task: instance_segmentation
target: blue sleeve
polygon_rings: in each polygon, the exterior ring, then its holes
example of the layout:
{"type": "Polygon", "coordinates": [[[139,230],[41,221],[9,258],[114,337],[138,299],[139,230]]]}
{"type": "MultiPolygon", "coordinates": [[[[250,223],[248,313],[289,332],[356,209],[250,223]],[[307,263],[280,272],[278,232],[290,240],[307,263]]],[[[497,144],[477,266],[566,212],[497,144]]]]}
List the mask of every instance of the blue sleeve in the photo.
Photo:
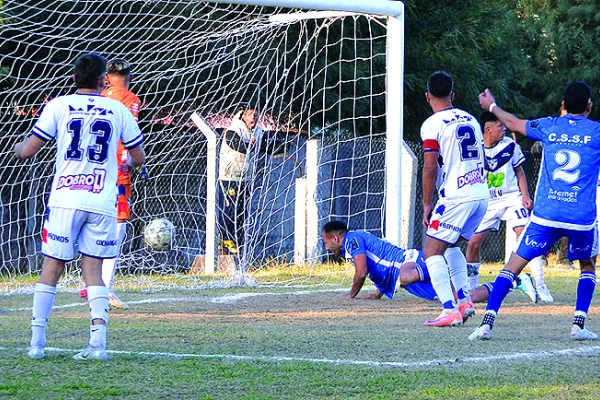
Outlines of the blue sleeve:
{"type": "Polygon", "coordinates": [[[538,141],[542,141],[546,137],[546,133],[545,129],[548,124],[551,120],[551,118],[542,118],[538,119],[527,121],[526,126],[526,134],[530,139],[538,141]]]}
{"type": "Polygon", "coordinates": [[[345,247],[346,254],[349,254],[353,258],[358,255],[362,254],[366,254],[366,248],[364,239],[360,235],[355,232],[348,232],[346,240],[345,247]]]}

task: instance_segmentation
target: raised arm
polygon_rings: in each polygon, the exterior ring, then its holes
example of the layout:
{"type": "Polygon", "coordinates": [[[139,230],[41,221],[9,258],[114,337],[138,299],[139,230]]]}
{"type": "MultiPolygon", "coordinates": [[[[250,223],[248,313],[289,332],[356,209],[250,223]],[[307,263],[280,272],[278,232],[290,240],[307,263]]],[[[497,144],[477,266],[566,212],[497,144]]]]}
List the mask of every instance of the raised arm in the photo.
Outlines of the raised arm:
{"type": "Polygon", "coordinates": [[[503,110],[497,105],[493,96],[489,89],[487,89],[477,97],[482,108],[491,112],[505,125],[508,130],[526,135],[526,126],[527,120],[517,118],[517,117],[503,110]]]}
{"type": "Polygon", "coordinates": [[[32,158],[41,148],[46,142],[33,134],[23,141],[16,144],[14,148],[15,157],[20,160],[32,158]]]}

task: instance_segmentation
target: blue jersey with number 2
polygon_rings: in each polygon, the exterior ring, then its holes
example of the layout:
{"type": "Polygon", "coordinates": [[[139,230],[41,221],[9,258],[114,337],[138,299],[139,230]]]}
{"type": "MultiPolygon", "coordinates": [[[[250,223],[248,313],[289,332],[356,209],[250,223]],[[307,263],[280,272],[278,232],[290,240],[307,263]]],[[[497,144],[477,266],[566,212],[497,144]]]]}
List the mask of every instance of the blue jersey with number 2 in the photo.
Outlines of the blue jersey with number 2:
{"type": "Polygon", "coordinates": [[[596,191],[600,165],[600,124],[581,115],[575,116],[568,114],[562,117],[545,118],[528,121],[526,127],[527,137],[543,142],[543,154],[533,212],[531,219],[535,223],[546,226],[578,230],[590,230],[596,221],[596,191]]]}

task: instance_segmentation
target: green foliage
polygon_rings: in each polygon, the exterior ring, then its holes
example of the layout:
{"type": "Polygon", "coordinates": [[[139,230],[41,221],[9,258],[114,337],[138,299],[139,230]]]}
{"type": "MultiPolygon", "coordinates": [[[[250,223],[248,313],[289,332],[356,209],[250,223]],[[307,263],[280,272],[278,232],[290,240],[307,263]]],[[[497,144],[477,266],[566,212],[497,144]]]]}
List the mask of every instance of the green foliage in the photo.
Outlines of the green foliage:
{"type": "MultiPolygon", "coordinates": [[[[600,0],[538,0],[536,1],[518,1],[518,8],[528,39],[527,51],[531,58],[531,80],[528,84],[526,94],[537,107],[540,115],[557,114],[562,98],[562,91],[568,82],[575,80],[581,80],[591,85],[593,90],[593,100],[600,92],[600,55],[597,50],[600,39],[600,31],[598,27],[600,20],[600,0]]],[[[596,110],[592,110],[591,118],[597,119],[600,115],[596,110]]]]}
{"type": "Polygon", "coordinates": [[[500,102],[508,109],[522,109],[528,105],[528,101],[521,93],[523,83],[527,81],[528,62],[526,56],[521,50],[521,36],[523,27],[515,11],[515,1],[489,3],[472,0],[459,2],[447,1],[425,3],[417,0],[408,0],[406,6],[405,117],[405,136],[418,141],[420,124],[431,114],[431,109],[425,100],[426,82],[429,75],[438,70],[444,70],[450,73],[455,81],[455,106],[465,109],[477,116],[482,113],[476,97],[487,87],[497,94],[500,102]]]}

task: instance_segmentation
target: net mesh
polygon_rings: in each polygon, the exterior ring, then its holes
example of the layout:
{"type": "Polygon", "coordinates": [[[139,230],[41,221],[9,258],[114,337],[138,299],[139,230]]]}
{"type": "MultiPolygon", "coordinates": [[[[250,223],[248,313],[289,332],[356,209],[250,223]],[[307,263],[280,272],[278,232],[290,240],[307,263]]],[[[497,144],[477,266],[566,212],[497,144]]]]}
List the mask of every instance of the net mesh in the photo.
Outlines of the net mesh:
{"type": "MultiPolygon", "coordinates": [[[[265,131],[277,131],[273,139],[287,148],[285,155],[250,154],[249,199],[244,224],[244,244],[232,269],[241,271],[264,269],[276,264],[293,271],[294,241],[295,180],[306,173],[306,141],[318,140],[318,180],[315,193],[319,225],[330,219],[344,220],[350,227],[366,229],[382,237],[384,224],[385,106],[385,20],[365,14],[271,23],[269,16],[295,14],[298,10],[185,1],[4,1],[1,11],[0,78],[0,114],[2,130],[0,152],[0,190],[1,280],[4,293],[30,285],[41,268],[40,235],[56,150],[49,144],[30,162],[17,162],[12,155],[13,145],[28,135],[44,104],[50,99],[75,91],[71,81],[73,59],[85,52],[97,52],[109,59],[124,58],[131,62],[134,80],[130,88],[142,101],[139,124],[146,137],[148,181],[134,175],[131,204],[132,215],[119,259],[119,272],[115,284],[134,288],[193,287],[239,283],[241,279],[200,275],[198,266],[206,248],[207,176],[207,140],[189,118],[196,111],[212,125],[220,139],[239,107],[251,104],[258,106],[259,126],[265,131]],[[168,218],[177,228],[176,241],[169,252],[153,252],[144,243],[142,233],[146,224],[157,218],[168,218]]],[[[67,274],[62,284],[69,288],[81,285],[77,259],[67,264],[67,274]]],[[[321,246],[309,254],[313,263],[323,260],[325,249],[321,246]]]]}

